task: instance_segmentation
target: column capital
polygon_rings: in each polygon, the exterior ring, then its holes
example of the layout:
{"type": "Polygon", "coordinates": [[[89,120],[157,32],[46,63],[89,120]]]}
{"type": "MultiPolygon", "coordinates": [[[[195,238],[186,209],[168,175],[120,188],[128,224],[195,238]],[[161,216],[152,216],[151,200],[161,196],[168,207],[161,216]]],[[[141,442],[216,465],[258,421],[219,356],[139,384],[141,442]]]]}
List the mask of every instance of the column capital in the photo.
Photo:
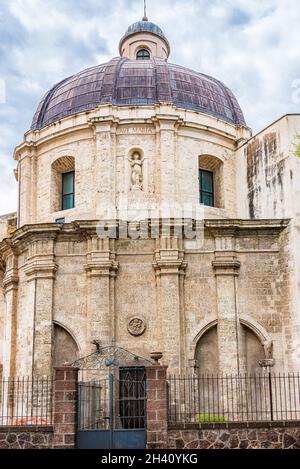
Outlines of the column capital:
{"type": "Polygon", "coordinates": [[[215,276],[222,275],[229,275],[238,276],[241,263],[235,256],[227,256],[223,255],[225,256],[216,256],[215,260],[213,262],[212,260],[212,265],[215,271],[215,276]]]}
{"type": "Polygon", "coordinates": [[[87,254],[87,261],[84,266],[88,276],[93,277],[99,277],[104,276],[115,277],[117,273],[119,266],[118,262],[115,261],[115,253],[109,250],[102,251],[92,251],[87,254]]]}
{"type": "Polygon", "coordinates": [[[8,259],[5,267],[3,281],[2,286],[3,284],[4,292],[7,293],[12,290],[17,290],[19,281],[18,267],[17,256],[15,255],[11,255],[8,259]]]}
{"type": "Polygon", "coordinates": [[[184,252],[180,250],[176,249],[161,249],[155,252],[155,258],[152,264],[156,272],[156,276],[165,275],[184,275],[186,267],[187,267],[187,263],[184,259],[184,252]]]}
{"type": "Polygon", "coordinates": [[[30,281],[38,278],[41,279],[54,279],[58,267],[54,261],[54,255],[38,255],[33,257],[29,259],[29,261],[25,267],[24,271],[28,278],[27,280],[30,281]]]}
{"type": "Polygon", "coordinates": [[[7,293],[12,290],[17,290],[18,288],[19,278],[17,269],[9,269],[11,270],[7,271],[5,275],[3,280],[3,284],[4,292],[7,293]]]}

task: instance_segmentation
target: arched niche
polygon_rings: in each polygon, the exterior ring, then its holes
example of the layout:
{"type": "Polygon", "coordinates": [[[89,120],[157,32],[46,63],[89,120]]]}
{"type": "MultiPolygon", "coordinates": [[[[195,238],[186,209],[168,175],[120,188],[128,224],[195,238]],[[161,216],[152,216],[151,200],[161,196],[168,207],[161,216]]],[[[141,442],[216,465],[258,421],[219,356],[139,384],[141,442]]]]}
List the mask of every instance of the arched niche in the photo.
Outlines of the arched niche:
{"type": "Polygon", "coordinates": [[[79,356],[78,352],[79,352],[78,346],[75,340],[71,334],[66,328],[59,324],[54,323],[54,329],[53,352],[53,358],[54,366],[62,366],[66,364],[72,364],[79,356]]]}
{"type": "Polygon", "coordinates": [[[218,347],[217,326],[214,322],[211,327],[206,329],[203,334],[201,334],[198,340],[195,351],[195,359],[199,375],[200,374],[217,374],[219,370],[218,367],[218,347]]]}
{"type": "Polygon", "coordinates": [[[257,334],[251,329],[242,323],[241,325],[240,342],[241,360],[244,369],[247,373],[252,374],[256,374],[261,372],[261,368],[258,362],[266,358],[265,348],[257,334]]]}

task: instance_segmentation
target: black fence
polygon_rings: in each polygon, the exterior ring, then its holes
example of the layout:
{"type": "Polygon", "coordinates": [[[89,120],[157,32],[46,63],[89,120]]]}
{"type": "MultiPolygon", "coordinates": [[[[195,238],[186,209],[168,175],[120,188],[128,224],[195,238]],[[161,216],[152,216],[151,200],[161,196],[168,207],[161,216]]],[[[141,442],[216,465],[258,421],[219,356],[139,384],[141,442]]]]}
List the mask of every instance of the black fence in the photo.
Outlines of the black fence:
{"type": "Polygon", "coordinates": [[[47,377],[36,377],[32,378],[26,378],[4,379],[0,380],[0,426],[21,426],[48,425],[52,424],[52,379],[47,377]]]}
{"type": "Polygon", "coordinates": [[[171,376],[168,380],[169,423],[247,422],[252,421],[281,421],[300,420],[300,373],[286,374],[275,374],[267,373],[259,375],[210,375],[188,376],[171,376]]]}

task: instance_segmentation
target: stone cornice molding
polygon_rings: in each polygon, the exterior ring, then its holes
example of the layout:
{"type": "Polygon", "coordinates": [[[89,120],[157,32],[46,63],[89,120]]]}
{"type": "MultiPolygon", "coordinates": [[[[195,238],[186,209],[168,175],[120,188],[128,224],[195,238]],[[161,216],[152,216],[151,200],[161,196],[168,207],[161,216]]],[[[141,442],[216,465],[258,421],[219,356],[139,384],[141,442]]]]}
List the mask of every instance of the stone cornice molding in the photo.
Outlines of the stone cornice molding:
{"type": "Polygon", "coordinates": [[[226,139],[232,141],[233,145],[242,138],[249,139],[251,135],[248,128],[241,128],[223,120],[205,113],[197,112],[190,110],[186,110],[169,103],[162,103],[160,104],[137,106],[117,106],[109,104],[103,104],[91,110],[80,112],[75,115],[64,118],[42,129],[33,131],[31,130],[25,133],[24,141],[15,150],[14,155],[14,159],[18,161],[20,157],[28,151],[35,149],[44,144],[49,143],[55,139],[70,135],[80,131],[88,130],[106,120],[107,123],[111,122],[112,128],[120,124],[126,123],[133,126],[137,125],[142,122],[159,125],[158,122],[169,121],[176,118],[178,122],[175,127],[183,129],[194,129],[195,131],[202,130],[226,139]]]}
{"type": "Polygon", "coordinates": [[[260,236],[277,235],[289,225],[291,219],[270,219],[262,220],[264,219],[256,220],[232,219],[225,219],[220,220],[205,220],[205,228],[209,230],[215,238],[224,236],[229,237],[250,235],[253,236],[260,236]]]}
{"type": "Polygon", "coordinates": [[[156,126],[156,131],[171,131],[178,130],[180,126],[184,125],[184,120],[179,116],[175,114],[174,115],[170,114],[161,114],[157,113],[154,117],[151,118],[152,123],[156,126]]]}
{"type": "Polygon", "coordinates": [[[106,115],[104,116],[97,116],[89,118],[87,122],[88,122],[88,126],[92,128],[93,129],[95,133],[102,132],[110,132],[115,131],[118,126],[121,120],[113,115],[106,115]]]}
{"type": "MultiPolygon", "coordinates": [[[[53,239],[54,241],[59,235],[67,238],[70,236],[80,236],[84,239],[97,235],[97,229],[99,225],[99,221],[95,220],[80,220],[62,225],[55,223],[45,223],[25,225],[15,231],[10,237],[5,239],[0,242],[0,257],[3,265],[7,256],[12,252],[16,255],[28,247],[28,243],[36,241],[53,239]]],[[[204,220],[204,227],[215,237],[224,237],[228,238],[248,235],[253,236],[272,236],[277,235],[289,225],[290,220],[286,219],[252,220],[247,220],[231,219],[225,220],[204,220]]],[[[103,222],[109,227],[116,228],[116,237],[118,240],[118,233],[121,220],[108,220],[103,222]]],[[[162,222],[160,218],[155,220],[147,220],[150,231],[152,226],[161,230],[162,222]]],[[[171,221],[171,232],[176,223],[171,221]]],[[[192,220],[193,228],[196,224],[195,220],[192,220]]],[[[140,221],[145,223],[145,220],[140,221]]]]}

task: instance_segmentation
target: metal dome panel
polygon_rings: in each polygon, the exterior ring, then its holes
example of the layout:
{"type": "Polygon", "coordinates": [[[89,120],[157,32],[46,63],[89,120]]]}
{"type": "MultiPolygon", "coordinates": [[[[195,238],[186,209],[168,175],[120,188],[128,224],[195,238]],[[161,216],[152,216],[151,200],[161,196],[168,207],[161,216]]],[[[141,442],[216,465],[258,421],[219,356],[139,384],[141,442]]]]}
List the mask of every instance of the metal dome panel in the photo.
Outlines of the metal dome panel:
{"type": "Polygon", "coordinates": [[[125,58],[117,57],[107,63],[90,68],[62,81],[53,87],[44,97],[39,105],[32,122],[31,130],[40,129],[65,117],[74,115],[83,111],[94,109],[101,104],[111,104],[121,106],[137,106],[165,102],[173,104],[180,108],[203,112],[237,125],[246,125],[242,111],[234,95],[224,84],[213,78],[177,65],[170,64],[156,57],[148,61],[132,61],[125,58]]]}

